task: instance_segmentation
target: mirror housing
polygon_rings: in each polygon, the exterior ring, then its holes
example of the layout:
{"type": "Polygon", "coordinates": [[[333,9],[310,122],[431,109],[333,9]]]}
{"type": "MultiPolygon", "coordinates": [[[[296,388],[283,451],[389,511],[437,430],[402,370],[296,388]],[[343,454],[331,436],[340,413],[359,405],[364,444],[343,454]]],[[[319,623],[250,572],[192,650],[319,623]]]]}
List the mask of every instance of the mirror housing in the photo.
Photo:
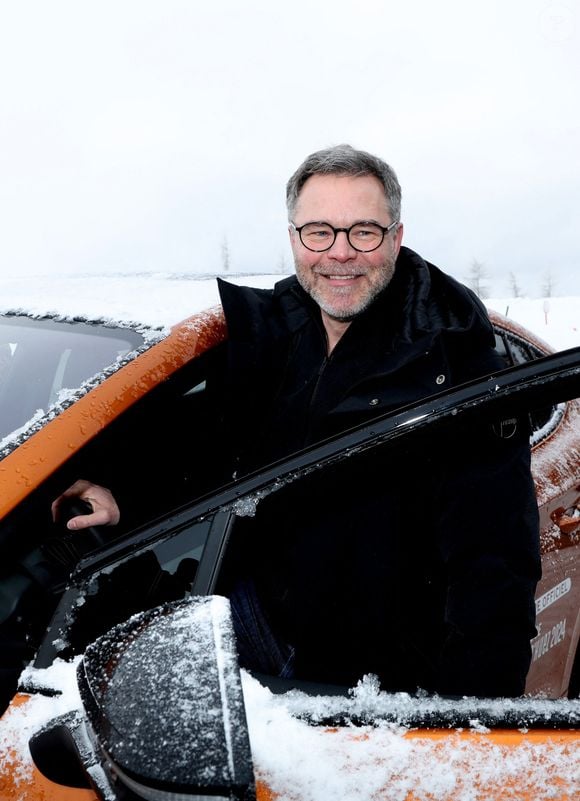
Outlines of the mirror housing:
{"type": "Polygon", "coordinates": [[[101,761],[114,784],[123,785],[138,797],[155,800],[181,794],[191,797],[255,800],[255,784],[244,703],[229,601],[221,596],[206,596],[173,603],[134,616],[125,623],[115,627],[88,647],[77,669],[78,684],[86,713],[90,738],[104,757],[101,761]]]}

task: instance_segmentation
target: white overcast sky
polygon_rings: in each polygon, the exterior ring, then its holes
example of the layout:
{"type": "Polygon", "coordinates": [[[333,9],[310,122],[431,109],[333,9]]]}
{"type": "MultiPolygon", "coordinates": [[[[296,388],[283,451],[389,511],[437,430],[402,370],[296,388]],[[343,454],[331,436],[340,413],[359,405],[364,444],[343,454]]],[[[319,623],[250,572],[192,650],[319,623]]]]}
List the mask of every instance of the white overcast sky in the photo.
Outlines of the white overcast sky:
{"type": "Polygon", "coordinates": [[[404,243],[462,280],[475,259],[490,273],[490,294],[507,295],[510,271],[524,293],[538,297],[549,273],[558,294],[580,294],[580,25],[579,4],[528,0],[479,1],[301,0],[280,4],[270,0],[91,0],[0,0],[0,272],[4,275],[155,271],[212,273],[222,268],[222,244],[227,241],[231,272],[291,270],[284,202],[285,182],[307,153],[343,141],[379,154],[393,165],[403,186],[404,243]]]}

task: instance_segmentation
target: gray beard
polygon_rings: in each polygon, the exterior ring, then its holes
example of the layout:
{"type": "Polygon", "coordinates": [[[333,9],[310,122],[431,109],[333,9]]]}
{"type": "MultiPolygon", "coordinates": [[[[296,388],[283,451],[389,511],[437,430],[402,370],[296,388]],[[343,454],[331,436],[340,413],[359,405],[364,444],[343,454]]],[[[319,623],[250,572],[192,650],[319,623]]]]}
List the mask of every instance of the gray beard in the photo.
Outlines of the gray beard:
{"type": "Polygon", "coordinates": [[[378,285],[374,286],[367,296],[361,300],[358,304],[348,311],[341,309],[336,309],[326,300],[319,296],[320,293],[315,289],[313,290],[306,285],[297,269],[296,276],[299,283],[304,290],[330,318],[342,322],[349,322],[366,310],[373,303],[376,298],[390,283],[394,274],[394,264],[390,270],[386,271],[382,281],[378,285]]]}

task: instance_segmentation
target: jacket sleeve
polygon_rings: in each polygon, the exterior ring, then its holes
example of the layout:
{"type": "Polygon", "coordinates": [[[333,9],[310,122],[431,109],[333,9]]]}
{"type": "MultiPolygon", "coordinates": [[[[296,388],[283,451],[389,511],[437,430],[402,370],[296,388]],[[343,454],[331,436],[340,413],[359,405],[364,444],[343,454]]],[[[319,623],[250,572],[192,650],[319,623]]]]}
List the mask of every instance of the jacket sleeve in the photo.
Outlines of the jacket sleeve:
{"type": "Polygon", "coordinates": [[[447,451],[438,483],[436,502],[439,507],[439,546],[447,577],[445,620],[447,634],[440,657],[438,689],[442,694],[499,697],[517,696],[523,694],[531,657],[530,639],[536,635],[534,594],[541,572],[538,511],[530,465],[528,425],[519,421],[516,428],[513,424],[482,425],[458,438],[447,451]]]}

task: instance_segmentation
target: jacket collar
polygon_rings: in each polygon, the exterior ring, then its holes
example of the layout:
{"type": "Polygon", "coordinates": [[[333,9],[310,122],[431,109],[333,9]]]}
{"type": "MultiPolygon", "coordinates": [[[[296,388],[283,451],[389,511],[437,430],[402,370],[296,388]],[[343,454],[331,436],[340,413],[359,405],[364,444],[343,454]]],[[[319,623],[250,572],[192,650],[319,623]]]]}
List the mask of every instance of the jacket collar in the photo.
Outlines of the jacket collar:
{"type": "MultiPolygon", "coordinates": [[[[378,325],[395,342],[409,344],[444,332],[453,334],[469,332],[476,337],[491,341],[492,331],[485,308],[473,292],[408,248],[402,246],[397,260],[392,281],[367,310],[356,318],[349,330],[378,325]]],[[[320,324],[320,311],[317,305],[302,288],[294,275],[275,283],[272,296],[283,308],[289,330],[292,334],[314,319],[320,324]]]]}

